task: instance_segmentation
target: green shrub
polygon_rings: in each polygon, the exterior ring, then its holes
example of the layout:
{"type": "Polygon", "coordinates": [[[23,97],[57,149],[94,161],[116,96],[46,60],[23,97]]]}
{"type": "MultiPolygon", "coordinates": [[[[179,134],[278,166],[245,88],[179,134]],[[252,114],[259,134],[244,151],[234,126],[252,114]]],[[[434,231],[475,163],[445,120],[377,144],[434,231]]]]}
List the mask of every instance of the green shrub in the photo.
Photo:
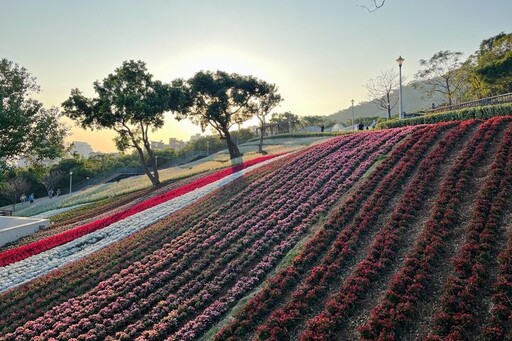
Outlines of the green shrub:
{"type": "Polygon", "coordinates": [[[392,128],[422,124],[430,124],[434,123],[458,120],[479,119],[487,119],[496,116],[503,116],[512,114],[512,103],[504,103],[506,104],[501,104],[466,108],[418,117],[400,120],[396,119],[386,121],[377,124],[377,128],[392,128]]]}

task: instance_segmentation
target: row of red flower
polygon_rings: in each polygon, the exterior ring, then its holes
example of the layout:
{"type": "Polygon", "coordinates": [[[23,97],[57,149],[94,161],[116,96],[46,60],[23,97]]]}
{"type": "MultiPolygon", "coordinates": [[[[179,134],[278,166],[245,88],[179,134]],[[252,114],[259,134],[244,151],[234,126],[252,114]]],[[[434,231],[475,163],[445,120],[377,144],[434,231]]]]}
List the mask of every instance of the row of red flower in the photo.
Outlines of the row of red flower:
{"type": "MultiPolygon", "coordinates": [[[[288,236],[272,249],[265,253],[265,256],[252,266],[248,272],[231,285],[214,285],[223,288],[230,288],[227,293],[217,298],[213,297],[200,315],[187,323],[177,331],[174,337],[181,340],[192,339],[199,335],[212,325],[221,316],[240,298],[246,293],[260,283],[262,278],[272,269],[283,256],[290,249],[309,227],[310,223],[319,215],[326,212],[326,207],[330,207],[353,183],[365,173],[374,162],[375,158],[392,147],[405,131],[391,137],[394,132],[387,132],[389,139],[384,136],[374,135],[372,139],[378,138],[378,143],[370,141],[360,145],[351,152],[352,156],[348,159],[342,156],[335,158],[337,163],[344,165],[342,170],[333,172],[328,181],[308,202],[314,208],[308,216],[308,221],[299,223],[288,236]]],[[[195,306],[204,302],[202,295],[197,295],[187,304],[195,306]]],[[[203,293],[209,295],[212,290],[202,290],[203,293]]]]}
{"type": "MultiPolygon", "coordinates": [[[[107,280],[80,300],[85,304],[73,305],[79,301],[72,301],[73,310],[77,312],[80,316],[94,315],[94,312],[102,311],[115,302],[101,296],[115,292],[114,299],[118,296],[123,297],[140,289],[144,283],[152,284],[148,279],[155,278],[155,275],[161,275],[163,280],[168,282],[173,277],[166,274],[162,269],[170,270],[174,269],[176,274],[186,267],[192,266],[207,247],[211,250],[218,245],[217,254],[226,249],[222,247],[222,242],[235,227],[241,227],[240,232],[231,234],[230,238],[239,238],[253,225],[255,221],[242,222],[243,215],[226,208],[221,215],[212,217],[202,226],[197,226],[173,241],[161,251],[154,254],[141,262],[130,267],[124,272],[107,280]],[[106,304],[89,304],[88,299],[95,300],[100,297],[105,298],[106,304]],[[219,221],[218,217],[225,217],[230,226],[226,226],[226,221],[219,221]],[[149,267],[150,263],[155,265],[149,267]],[[198,248],[199,244],[203,248],[198,248]]],[[[246,194],[251,193],[262,198],[270,198],[267,200],[255,200],[242,196],[238,196],[241,211],[245,212],[254,208],[254,203],[269,205],[274,198],[272,194],[291,182],[286,181],[287,173],[282,171],[279,177],[273,177],[266,182],[264,187],[262,182],[256,186],[248,186],[252,189],[246,194]]],[[[55,324],[58,320],[67,322],[68,327],[81,322],[76,313],[69,316],[70,311],[62,305],[49,314],[45,314],[45,323],[55,324]],[[55,319],[50,317],[54,314],[59,316],[55,319]]],[[[307,156],[303,158],[304,163],[296,163],[296,169],[301,171],[304,177],[312,172],[304,164],[314,167],[318,160],[307,156]]],[[[271,210],[267,210],[261,217],[255,216],[265,222],[272,213],[275,217],[267,220],[272,221],[278,219],[278,215],[271,210]]],[[[257,211],[264,211],[264,206],[258,206],[257,211]]],[[[137,294],[145,296],[146,293],[137,292],[137,294]]],[[[290,191],[292,188],[285,188],[284,191],[290,191]]],[[[58,325],[60,330],[63,325],[58,325]]],[[[75,328],[70,328],[71,333],[75,328]]],[[[54,334],[46,333],[45,336],[54,334]]],[[[294,193],[300,197],[300,193],[294,193]]],[[[224,206],[229,207],[230,203],[224,206]]],[[[149,295],[151,290],[147,290],[149,295]]]]}
{"type": "MultiPolygon", "coordinates": [[[[487,285],[491,269],[496,257],[496,248],[498,241],[502,238],[501,231],[501,219],[508,204],[512,181],[512,126],[509,126],[504,135],[496,153],[494,162],[473,206],[471,222],[466,230],[466,236],[464,244],[456,257],[453,261],[454,271],[448,278],[445,285],[445,292],[442,298],[443,310],[434,316],[435,332],[427,338],[434,340],[446,339],[462,339],[472,331],[476,321],[481,300],[479,296],[482,288],[487,285]]],[[[496,119],[499,123],[502,120],[496,119]]]]}
{"type": "MultiPolygon", "coordinates": [[[[167,282],[165,290],[158,290],[151,293],[152,298],[161,298],[164,291],[169,295],[165,305],[167,309],[162,311],[158,305],[149,313],[140,310],[152,305],[151,300],[146,298],[144,307],[138,306],[138,302],[126,309],[138,314],[147,313],[142,319],[135,319],[135,322],[125,328],[121,334],[128,338],[133,338],[153,324],[157,324],[157,330],[151,330],[143,334],[167,335],[171,333],[190,316],[201,311],[202,305],[212,301],[216,293],[230,285],[235,280],[237,273],[249,268],[250,264],[267,254],[269,247],[280,241],[288,239],[288,244],[293,245],[293,238],[296,238],[305,231],[291,228],[303,219],[310,211],[308,201],[313,205],[320,203],[323,197],[318,197],[317,201],[312,200],[313,196],[319,193],[319,189],[329,187],[329,183],[336,184],[341,180],[336,171],[337,167],[344,167],[344,160],[351,155],[359,156],[359,151],[352,140],[341,152],[333,153],[327,157],[335,163],[327,163],[324,157],[321,163],[317,162],[311,163],[312,170],[305,169],[300,163],[294,166],[304,174],[303,188],[284,191],[275,198],[281,197],[285,192],[289,197],[288,201],[282,198],[276,201],[270,197],[269,203],[275,201],[278,215],[272,215],[260,221],[246,222],[250,225],[254,225],[238,243],[234,239],[230,247],[227,242],[236,237],[233,230],[228,237],[215,245],[220,248],[226,247],[224,253],[208,253],[208,260],[214,263],[199,262],[200,266],[193,271],[190,264],[187,273],[180,275],[180,282],[176,279],[167,282]],[[298,207],[291,213],[286,213],[289,208],[298,207]],[[200,276],[201,281],[193,281],[194,276],[200,276]],[[248,250],[247,245],[252,245],[248,250]],[[208,270],[204,269],[207,264],[208,270]]],[[[134,316],[128,316],[116,321],[114,327],[118,329],[123,326],[123,321],[132,320],[134,316]]],[[[292,178],[301,180],[301,176],[296,175],[292,178]]],[[[347,176],[342,171],[338,173],[347,176]]],[[[265,203],[263,207],[269,208],[265,203]]],[[[362,144],[362,140],[357,144],[362,144]]]]}
{"type": "MultiPolygon", "coordinates": [[[[0,294],[0,332],[11,331],[28,321],[37,317],[54,306],[72,297],[83,293],[135,262],[140,260],[148,254],[160,248],[166,243],[183,233],[190,227],[207,218],[221,206],[221,202],[214,197],[209,196],[197,203],[177,212],[149,228],[143,230],[119,243],[114,244],[89,257],[68,265],[26,284],[9,291],[0,294]]],[[[228,185],[224,192],[225,197],[230,193],[236,193],[246,187],[246,182],[239,181],[228,185]]],[[[246,179],[253,180],[262,176],[267,172],[254,172],[246,179]]]]}
{"type": "MultiPolygon", "coordinates": [[[[489,323],[484,329],[485,336],[490,340],[508,340],[512,339],[512,302],[510,298],[512,295],[512,237],[508,229],[507,243],[505,248],[498,257],[499,263],[499,270],[496,281],[494,285],[495,291],[492,300],[493,306],[491,312],[491,317],[489,323]]],[[[508,166],[512,168],[512,161],[509,161],[508,166]]],[[[510,222],[508,222],[509,226],[510,229],[510,222]]]]}
{"type": "Polygon", "coordinates": [[[276,155],[268,155],[239,164],[216,173],[200,179],[194,182],[147,200],[128,209],[94,221],[89,223],[50,237],[35,242],[2,252],[0,254],[0,267],[7,265],[63,244],[90,233],[105,227],[132,215],[169,200],[190,192],[196,189],[223,178],[245,168],[274,157],[276,155]]]}
{"type": "MultiPolygon", "coordinates": [[[[40,315],[54,306],[75,295],[82,294],[104,280],[133,263],[140,260],[146,255],[162,247],[165,243],[170,241],[182,234],[193,226],[206,219],[219,209],[222,203],[216,196],[209,195],[197,204],[185,208],[183,212],[179,211],[155,225],[101,251],[97,254],[59,269],[42,278],[33,281],[18,288],[1,294],[0,305],[0,332],[4,330],[11,331],[23,323],[40,315]]],[[[221,193],[225,201],[235,194],[248,188],[248,183],[261,178],[273,170],[274,164],[278,167],[286,162],[287,157],[260,168],[244,177],[243,181],[236,181],[224,187],[221,193]]]]}
{"type": "MultiPolygon", "coordinates": [[[[404,266],[400,270],[391,280],[389,288],[385,297],[373,310],[367,323],[359,328],[363,338],[374,339],[384,339],[393,338],[397,326],[411,316],[416,301],[419,297],[420,291],[426,284],[426,277],[432,269],[433,259],[439,254],[439,250],[451,227],[457,221],[456,206],[460,198],[477,161],[482,155],[475,154],[475,150],[482,150],[479,146],[485,142],[484,137],[490,125],[482,125],[477,133],[471,138],[470,142],[459,155],[456,163],[450,170],[442,185],[433,208],[430,220],[426,222],[425,227],[415,244],[414,248],[406,257],[404,266]]],[[[465,129],[464,125],[458,129],[465,129]]],[[[451,147],[451,144],[444,147],[451,147]]]]}
{"type": "Polygon", "coordinates": [[[21,245],[30,243],[65,231],[111,215],[118,212],[127,210],[136,205],[151,198],[162,194],[171,190],[177,189],[219,171],[220,170],[211,170],[202,173],[187,177],[183,179],[175,181],[158,188],[148,188],[135,191],[115,197],[109,198],[71,210],[62,213],[51,217],[52,223],[51,228],[42,230],[26,237],[18,241],[17,244],[9,248],[17,247],[21,245]]]}
{"type": "MultiPolygon", "coordinates": [[[[244,338],[246,334],[251,332],[278,303],[292,290],[294,286],[329,248],[336,238],[337,233],[342,230],[341,236],[339,240],[340,246],[336,254],[349,252],[349,245],[357,242],[349,237],[353,234],[345,226],[354,215],[359,211],[362,204],[375,190],[385,176],[389,174],[394,166],[399,163],[401,157],[412,158],[422,158],[422,153],[411,153],[411,147],[417,144],[422,138],[424,131],[430,131],[432,128],[423,128],[396,148],[390,157],[386,159],[369,178],[360,186],[360,190],[349,197],[327,221],[322,229],[315,234],[304,247],[302,252],[294,259],[292,265],[284,269],[271,279],[268,285],[253,298],[246,305],[237,315],[234,321],[217,334],[215,338],[220,340],[244,338]],[[344,242],[346,246],[340,244],[344,242]]],[[[387,186],[382,186],[378,189],[380,197],[385,194],[387,186]]],[[[364,207],[365,212],[371,212],[371,203],[364,207]]],[[[360,214],[358,226],[365,222],[360,214]]],[[[392,177],[387,177],[389,183],[392,177]]],[[[427,149],[427,142],[423,145],[427,149]]],[[[332,253],[333,258],[337,256],[332,253]]]]}
{"type": "Polygon", "coordinates": [[[453,127],[453,124],[442,124],[425,133],[422,140],[410,149],[411,158],[405,157],[384,180],[381,185],[367,201],[368,210],[363,209],[360,214],[361,220],[356,230],[346,227],[342,233],[351,231],[347,241],[336,242],[319,265],[314,268],[301,287],[291,294],[291,298],[284,306],[273,313],[264,325],[258,328],[259,339],[283,340],[292,338],[288,331],[301,324],[307,314],[312,312],[312,307],[318,306],[329,289],[335,286],[344,264],[353,254],[355,248],[350,242],[358,239],[370,231],[379,227],[376,223],[393,198],[399,194],[401,185],[405,185],[421,160],[417,176],[407,185],[405,193],[384,227],[379,230],[368,252],[368,257],[359,263],[353,273],[328,301],[322,313],[308,321],[306,330],[302,334],[302,338],[308,340],[315,339],[324,340],[333,338],[339,323],[357,300],[362,297],[374,278],[387,266],[391,263],[401,233],[408,228],[414,219],[417,212],[421,207],[429,188],[429,178],[434,177],[443,157],[435,150],[428,152],[429,148],[445,129],[453,127]],[[347,250],[338,254],[337,250],[347,250]]]}
{"type": "MultiPolygon", "coordinates": [[[[361,295],[363,287],[368,285],[368,278],[373,276],[392,260],[395,253],[395,248],[398,244],[392,227],[391,234],[381,240],[389,248],[377,252],[373,251],[368,252],[373,256],[366,260],[367,264],[363,261],[356,271],[356,274],[350,277],[338,295],[333,297],[326,306],[326,312],[312,320],[304,339],[313,339],[312,334],[315,330],[321,329],[330,323],[331,325],[343,319],[340,313],[343,307],[350,307],[356,297],[354,294],[361,295]],[[374,254],[385,254],[385,256],[375,260],[374,254]]],[[[402,201],[402,205],[407,205],[407,209],[403,206],[403,211],[412,216],[418,213],[419,206],[415,206],[425,201],[428,193],[428,188],[436,177],[439,170],[437,165],[443,163],[449,156],[454,147],[458,145],[457,141],[466,133],[472,124],[470,121],[468,125],[464,123],[457,128],[451,131],[432,153],[425,160],[418,171],[420,177],[415,179],[411,186],[411,192],[404,197],[411,196],[415,199],[420,196],[420,200],[402,201]],[[414,188],[419,188],[416,194],[414,188]]],[[[360,329],[364,337],[371,339],[386,339],[394,335],[383,329],[403,320],[403,309],[411,309],[409,302],[398,300],[401,292],[395,293],[393,288],[407,280],[409,275],[414,275],[411,270],[411,256],[406,256],[406,265],[397,276],[391,280],[391,288],[386,295],[386,300],[391,300],[390,317],[383,313],[373,321],[380,329],[374,327],[376,331],[368,331],[368,327],[360,329]]],[[[444,186],[456,183],[458,174],[456,170],[460,170],[457,165],[450,170],[453,178],[445,179],[444,186]]],[[[444,198],[446,189],[442,185],[437,203],[443,210],[445,202],[444,198]]],[[[417,289],[420,276],[410,281],[411,290],[417,289]]],[[[330,331],[322,331],[318,332],[318,339],[324,339],[330,331]]],[[[459,155],[459,160],[467,160],[466,155],[463,153],[459,155]]],[[[403,222],[396,225],[402,230],[406,224],[403,222]]],[[[481,129],[477,136],[483,137],[485,129],[481,129]]],[[[430,227],[435,229],[435,223],[430,222],[430,227]]],[[[405,223],[411,217],[405,216],[405,223]]],[[[398,215],[403,215],[398,208],[398,215]]],[[[434,214],[435,218],[443,215],[434,214]]],[[[443,229],[438,233],[443,234],[443,229]]],[[[471,141],[478,141],[478,138],[471,141]]],[[[421,243],[422,246],[427,246],[421,243]]]]}

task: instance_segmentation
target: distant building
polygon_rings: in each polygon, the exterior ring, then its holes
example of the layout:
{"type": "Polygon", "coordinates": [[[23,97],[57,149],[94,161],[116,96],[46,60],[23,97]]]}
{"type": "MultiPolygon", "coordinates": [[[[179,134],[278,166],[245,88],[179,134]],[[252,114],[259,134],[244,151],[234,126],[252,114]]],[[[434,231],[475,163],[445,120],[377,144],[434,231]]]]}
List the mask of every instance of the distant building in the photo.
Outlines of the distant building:
{"type": "Polygon", "coordinates": [[[336,123],[335,125],[328,129],[325,130],[328,131],[337,132],[339,131],[343,131],[347,128],[341,123],[336,123]]]}
{"type": "Polygon", "coordinates": [[[93,152],[93,150],[89,143],[80,141],[73,141],[71,145],[71,147],[70,152],[73,154],[77,154],[85,158],[89,158],[93,152]]]}
{"type": "Polygon", "coordinates": [[[38,164],[44,166],[49,166],[55,164],[56,164],[62,159],[58,158],[57,158],[53,160],[46,158],[42,159],[37,162],[32,161],[30,158],[25,157],[21,157],[17,159],[15,163],[17,167],[23,168],[24,167],[29,167],[37,163],[38,164]]]}
{"type": "Polygon", "coordinates": [[[177,151],[181,149],[185,146],[186,143],[183,141],[179,140],[175,138],[169,138],[169,142],[168,146],[172,149],[176,150],[177,151]]]}
{"type": "Polygon", "coordinates": [[[196,134],[191,136],[190,139],[191,142],[194,141],[198,140],[203,137],[202,136],[200,133],[196,133],[196,134]]]}
{"type": "Polygon", "coordinates": [[[152,150],[163,150],[167,148],[167,145],[161,141],[150,141],[150,145],[152,150]]]}

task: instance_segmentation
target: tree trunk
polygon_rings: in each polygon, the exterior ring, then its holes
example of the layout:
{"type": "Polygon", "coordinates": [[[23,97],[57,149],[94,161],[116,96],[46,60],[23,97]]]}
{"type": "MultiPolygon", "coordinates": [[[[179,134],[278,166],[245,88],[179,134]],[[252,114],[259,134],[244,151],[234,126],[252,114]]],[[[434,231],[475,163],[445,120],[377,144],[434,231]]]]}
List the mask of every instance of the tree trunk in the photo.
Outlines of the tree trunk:
{"type": "Polygon", "coordinates": [[[388,92],[386,93],[387,105],[387,119],[391,119],[391,115],[390,98],[390,93],[388,92]]]}
{"type": "Polygon", "coordinates": [[[449,81],[450,80],[446,79],[446,86],[448,98],[448,105],[451,106],[452,104],[452,96],[450,88],[449,81]]]}
{"type": "Polygon", "coordinates": [[[230,159],[234,159],[242,156],[244,154],[240,153],[240,152],[237,146],[233,141],[229,132],[230,131],[224,131],[224,135],[226,139],[227,145],[230,155],[230,159]]]}
{"type": "Polygon", "coordinates": [[[258,148],[258,152],[262,154],[265,153],[263,149],[263,138],[264,140],[266,126],[264,122],[262,122],[261,127],[261,133],[260,140],[258,148]]]}
{"type": "MultiPolygon", "coordinates": [[[[143,151],[140,147],[136,146],[136,149],[138,153],[139,157],[145,173],[148,177],[152,183],[152,187],[157,187],[160,183],[159,178],[158,180],[158,173],[154,173],[157,175],[156,178],[150,171],[147,165],[146,166],[146,162],[143,151]]],[[[153,164],[153,169],[156,169],[155,165],[154,160],[152,160],[153,164]]]]}

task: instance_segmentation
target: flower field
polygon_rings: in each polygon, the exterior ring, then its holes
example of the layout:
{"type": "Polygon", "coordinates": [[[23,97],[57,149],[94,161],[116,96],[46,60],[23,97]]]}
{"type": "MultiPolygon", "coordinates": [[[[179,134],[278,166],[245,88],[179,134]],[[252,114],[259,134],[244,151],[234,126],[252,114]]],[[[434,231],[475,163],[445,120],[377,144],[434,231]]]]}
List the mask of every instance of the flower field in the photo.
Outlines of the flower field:
{"type": "Polygon", "coordinates": [[[83,224],[70,217],[76,227],[0,252],[0,340],[358,340],[455,340],[474,339],[504,340],[512,338],[512,218],[512,117],[507,116],[488,119],[441,123],[344,135],[293,154],[259,159],[185,182],[143,200],[135,197],[94,219],[85,214],[83,224]]]}

